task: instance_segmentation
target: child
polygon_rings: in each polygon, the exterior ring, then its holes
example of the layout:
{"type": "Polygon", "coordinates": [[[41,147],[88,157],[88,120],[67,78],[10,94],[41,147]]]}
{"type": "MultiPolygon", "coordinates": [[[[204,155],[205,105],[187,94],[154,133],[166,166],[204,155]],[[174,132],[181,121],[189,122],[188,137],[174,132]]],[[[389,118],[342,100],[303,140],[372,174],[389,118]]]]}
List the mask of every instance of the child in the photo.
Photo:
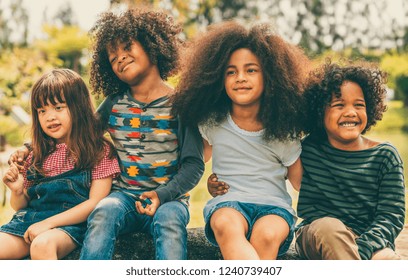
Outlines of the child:
{"type": "Polygon", "coordinates": [[[93,60],[91,64],[91,84],[97,94],[101,93],[107,97],[98,110],[101,118],[113,141],[119,156],[122,175],[114,182],[112,193],[99,203],[88,219],[88,229],[80,259],[112,259],[115,242],[117,235],[132,232],[147,232],[152,234],[156,248],[156,259],[187,259],[187,225],[189,221],[188,192],[200,181],[204,168],[201,139],[197,128],[184,126],[170,114],[172,104],[169,100],[174,91],[164,80],[176,73],[180,42],[178,37],[181,30],[171,17],[164,13],[139,9],[134,9],[117,16],[111,12],[103,13],[91,31],[95,41],[93,60]],[[140,201],[149,198],[151,202],[144,208],[140,201]]]}
{"type": "Polygon", "coordinates": [[[403,163],[395,147],[386,141],[381,143],[363,136],[377,121],[381,120],[386,107],[384,103],[386,76],[381,70],[361,64],[343,66],[327,61],[323,66],[312,73],[305,95],[308,111],[308,119],[307,130],[311,133],[303,142],[302,160],[304,171],[297,209],[299,217],[304,219],[296,233],[297,237],[296,247],[301,256],[308,259],[400,259],[394,251],[395,247],[394,242],[404,224],[405,209],[403,163]]]}
{"type": "Polygon", "coordinates": [[[173,107],[183,120],[191,125],[198,125],[204,141],[204,152],[206,161],[213,155],[212,168],[219,178],[230,186],[229,192],[209,200],[204,209],[205,235],[211,243],[219,246],[224,259],[273,259],[285,253],[291,243],[296,216],[291,206],[291,198],[286,189],[285,178],[288,177],[296,189],[300,183],[301,174],[300,151],[301,120],[300,118],[303,75],[302,67],[307,66],[307,59],[299,49],[289,44],[273,33],[267,25],[258,25],[248,30],[238,23],[232,22],[225,22],[209,28],[208,32],[198,37],[190,52],[186,57],[186,68],[182,75],[173,107]]]}
{"type": "Polygon", "coordinates": [[[33,86],[31,97],[32,127],[32,151],[28,156],[21,174],[13,161],[2,181],[11,189],[11,206],[17,211],[10,222],[0,227],[0,259],[19,259],[30,255],[31,259],[61,259],[82,243],[86,229],[86,219],[97,203],[110,192],[113,177],[121,171],[108,141],[103,138],[103,131],[98,127],[88,90],[81,77],[73,71],[66,69],[55,69],[41,77],[33,86]]]}

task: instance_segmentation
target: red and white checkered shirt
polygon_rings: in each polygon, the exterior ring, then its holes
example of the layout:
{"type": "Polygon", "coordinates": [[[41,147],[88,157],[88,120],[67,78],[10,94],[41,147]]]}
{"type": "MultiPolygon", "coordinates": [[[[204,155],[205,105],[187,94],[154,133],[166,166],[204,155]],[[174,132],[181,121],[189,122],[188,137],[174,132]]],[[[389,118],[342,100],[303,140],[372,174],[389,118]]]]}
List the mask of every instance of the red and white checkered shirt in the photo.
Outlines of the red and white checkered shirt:
{"type": "MultiPolygon", "coordinates": [[[[71,170],[75,167],[75,163],[73,159],[68,156],[68,151],[66,143],[56,144],[56,150],[46,158],[43,164],[43,168],[45,172],[45,177],[53,177],[71,170]]],[[[107,144],[104,148],[105,152],[103,159],[92,169],[91,175],[91,179],[94,180],[105,178],[112,176],[115,177],[120,174],[120,169],[118,161],[116,157],[111,159],[108,157],[110,148],[107,144]]],[[[25,161],[24,169],[22,173],[24,178],[24,187],[28,188],[35,182],[27,180],[27,168],[31,165],[33,153],[32,155],[32,151],[27,158],[26,163],[25,161]]]]}

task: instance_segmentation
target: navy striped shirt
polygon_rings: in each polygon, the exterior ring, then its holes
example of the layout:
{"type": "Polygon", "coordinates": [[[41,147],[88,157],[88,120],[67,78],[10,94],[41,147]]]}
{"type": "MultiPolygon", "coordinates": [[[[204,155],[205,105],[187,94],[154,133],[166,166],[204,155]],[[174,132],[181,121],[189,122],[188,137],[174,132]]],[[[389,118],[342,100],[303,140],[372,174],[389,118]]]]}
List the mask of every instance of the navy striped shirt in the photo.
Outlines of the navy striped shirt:
{"type": "Polygon", "coordinates": [[[307,224],[322,217],[333,217],[339,219],[359,236],[356,240],[362,259],[370,259],[374,252],[387,247],[394,249],[394,242],[403,227],[405,218],[405,190],[403,170],[403,163],[395,147],[388,143],[382,143],[369,149],[358,151],[346,151],[337,149],[331,146],[327,141],[319,143],[313,141],[308,137],[303,141],[301,158],[304,171],[297,209],[298,216],[304,219],[303,224],[307,224]]]}

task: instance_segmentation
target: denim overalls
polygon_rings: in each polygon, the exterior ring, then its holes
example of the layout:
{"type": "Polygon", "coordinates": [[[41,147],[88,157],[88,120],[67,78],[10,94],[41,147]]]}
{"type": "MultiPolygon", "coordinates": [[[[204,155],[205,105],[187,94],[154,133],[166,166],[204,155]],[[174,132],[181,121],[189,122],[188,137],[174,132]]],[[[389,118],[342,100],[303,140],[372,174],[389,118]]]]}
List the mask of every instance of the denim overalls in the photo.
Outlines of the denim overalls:
{"type": "MultiPolygon", "coordinates": [[[[90,170],[72,170],[53,177],[43,177],[31,167],[27,171],[27,179],[36,181],[34,185],[28,188],[27,192],[30,199],[27,207],[19,210],[15,213],[10,222],[0,227],[0,231],[23,237],[27,228],[33,224],[65,211],[83,202],[89,198],[89,194],[91,178],[90,170]]],[[[78,245],[82,245],[86,229],[86,222],[75,225],[57,227],[69,235],[78,245]]]]}

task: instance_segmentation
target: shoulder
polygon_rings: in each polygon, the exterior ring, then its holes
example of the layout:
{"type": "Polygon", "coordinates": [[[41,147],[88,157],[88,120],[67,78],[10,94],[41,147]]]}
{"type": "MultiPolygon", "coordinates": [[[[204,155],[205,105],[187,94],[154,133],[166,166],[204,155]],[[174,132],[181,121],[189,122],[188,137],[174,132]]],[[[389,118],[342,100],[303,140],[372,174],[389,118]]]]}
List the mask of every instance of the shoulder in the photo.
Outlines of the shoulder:
{"type": "Polygon", "coordinates": [[[383,142],[374,147],[373,152],[374,153],[380,157],[384,158],[384,161],[394,166],[403,164],[401,157],[396,147],[390,143],[388,142],[383,142]]]}
{"type": "Polygon", "coordinates": [[[119,99],[121,99],[124,95],[124,93],[120,93],[122,94],[113,94],[106,97],[102,102],[97,109],[97,111],[98,113],[103,114],[108,111],[113,107],[113,105],[117,103],[119,99]]]}

